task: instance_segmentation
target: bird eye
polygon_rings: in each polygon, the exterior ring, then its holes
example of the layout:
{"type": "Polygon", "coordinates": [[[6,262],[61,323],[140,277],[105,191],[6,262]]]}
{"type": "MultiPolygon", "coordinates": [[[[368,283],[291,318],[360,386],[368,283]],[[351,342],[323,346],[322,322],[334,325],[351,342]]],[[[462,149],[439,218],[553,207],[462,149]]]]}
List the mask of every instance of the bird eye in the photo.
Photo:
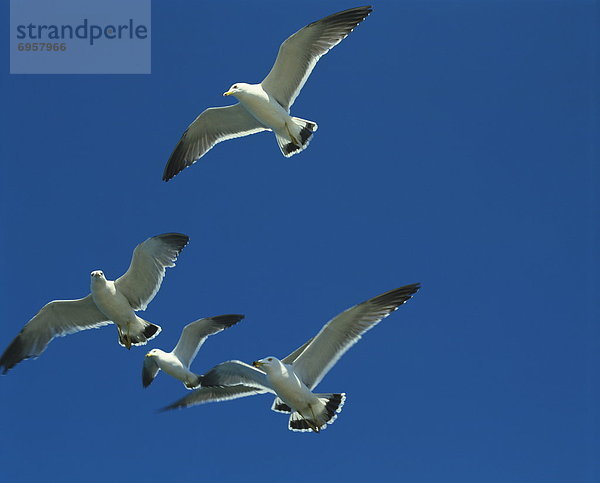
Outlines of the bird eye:
{"type": "Polygon", "coordinates": [[[266,359],[269,361],[270,361],[274,360],[271,358],[266,359]]]}

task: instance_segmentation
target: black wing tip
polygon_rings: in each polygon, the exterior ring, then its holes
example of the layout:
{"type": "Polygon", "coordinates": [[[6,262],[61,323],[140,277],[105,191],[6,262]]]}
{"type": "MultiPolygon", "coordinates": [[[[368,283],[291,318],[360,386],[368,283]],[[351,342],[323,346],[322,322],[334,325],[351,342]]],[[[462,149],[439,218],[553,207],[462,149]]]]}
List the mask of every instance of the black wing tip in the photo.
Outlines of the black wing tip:
{"type": "Polygon", "coordinates": [[[218,324],[224,326],[224,328],[228,328],[236,324],[245,318],[245,315],[241,314],[224,314],[226,315],[221,315],[210,318],[218,324]]]}
{"type": "Polygon", "coordinates": [[[24,354],[24,346],[21,339],[20,333],[11,343],[6,349],[0,358],[0,368],[2,368],[2,375],[6,374],[9,370],[22,361],[32,356],[24,354]]]}
{"type": "Polygon", "coordinates": [[[195,160],[191,161],[186,159],[185,138],[186,138],[187,130],[186,130],[170,156],[164,169],[162,180],[166,182],[174,177],[186,168],[194,164],[195,160]]]}
{"type": "Polygon", "coordinates": [[[190,396],[186,396],[178,400],[173,403],[158,409],[157,412],[161,413],[177,409],[181,409],[191,406],[184,401],[190,396]]]}
{"type": "Polygon", "coordinates": [[[412,298],[412,296],[416,294],[421,287],[421,283],[414,283],[397,288],[384,293],[369,300],[368,302],[379,305],[396,305],[397,307],[403,304],[412,298]]]}
{"type": "Polygon", "coordinates": [[[339,13],[351,13],[349,12],[356,13],[360,13],[365,15],[365,17],[369,15],[373,10],[373,6],[371,5],[365,5],[363,6],[362,6],[351,8],[341,12],[339,13]]]}
{"type": "Polygon", "coordinates": [[[341,20],[352,23],[356,26],[360,23],[373,11],[373,7],[371,5],[356,7],[341,11],[330,15],[316,22],[328,23],[333,22],[337,22],[341,20]]]}
{"type": "Polygon", "coordinates": [[[164,242],[168,244],[173,246],[176,250],[178,255],[182,251],[184,247],[188,244],[190,239],[189,236],[185,234],[174,232],[157,235],[153,238],[159,239],[164,242]]]}
{"type": "Polygon", "coordinates": [[[162,413],[166,412],[170,410],[176,409],[181,407],[183,406],[180,406],[175,403],[167,406],[165,406],[156,410],[157,413],[162,413]]]}
{"type": "Polygon", "coordinates": [[[152,383],[154,379],[144,367],[142,371],[142,382],[143,388],[145,388],[149,387],[152,383]]]}

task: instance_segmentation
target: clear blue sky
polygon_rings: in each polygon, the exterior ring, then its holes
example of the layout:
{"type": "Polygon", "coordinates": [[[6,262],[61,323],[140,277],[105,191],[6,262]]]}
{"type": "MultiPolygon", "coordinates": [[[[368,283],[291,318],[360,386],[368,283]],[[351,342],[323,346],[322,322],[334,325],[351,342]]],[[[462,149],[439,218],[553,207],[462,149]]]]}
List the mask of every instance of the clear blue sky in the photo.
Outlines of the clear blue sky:
{"type": "MultiPolygon", "coordinates": [[[[3,94],[2,123],[0,344],[2,350],[46,301],[87,295],[90,270],[101,269],[112,279],[127,269],[133,246],[150,236],[171,230],[186,233],[192,239],[143,317],[162,325],[163,333],[144,348],[122,349],[112,326],[55,340],[38,360],[22,362],[0,380],[0,480],[14,482],[45,481],[294,481],[313,480],[439,482],[596,482],[600,480],[599,390],[598,113],[599,3],[588,1],[376,1],[373,14],[319,63],[292,109],[294,115],[319,122],[319,129],[307,151],[288,160],[281,156],[272,133],[222,143],[168,184],[161,181],[163,167],[185,127],[206,107],[231,103],[220,95],[235,81],[259,82],[268,71],[281,41],[306,24],[356,3],[305,1],[294,7],[277,2],[205,2],[177,0],[152,3],[152,75],[8,75],[8,47],[0,50],[3,94]],[[422,291],[350,350],[319,386],[320,392],[347,392],[348,400],[338,420],[320,435],[289,432],[286,417],[270,411],[271,397],[261,396],[160,414],[155,410],[187,394],[181,383],[161,374],[147,390],[141,388],[142,357],[152,346],[171,350],[185,324],[200,317],[234,312],[247,314],[245,321],[207,342],[192,367],[200,373],[225,359],[253,360],[268,355],[284,356],[315,333],[331,317],[354,304],[392,288],[421,281],[422,291]]],[[[1,35],[8,39],[8,2],[2,2],[1,35]]]]}

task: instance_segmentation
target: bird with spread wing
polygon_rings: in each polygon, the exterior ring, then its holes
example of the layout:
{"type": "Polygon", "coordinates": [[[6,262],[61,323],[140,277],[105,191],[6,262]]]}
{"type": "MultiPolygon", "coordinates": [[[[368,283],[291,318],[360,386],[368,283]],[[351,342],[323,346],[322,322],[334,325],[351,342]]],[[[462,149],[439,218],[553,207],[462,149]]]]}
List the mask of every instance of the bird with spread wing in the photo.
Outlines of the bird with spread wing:
{"type": "Polygon", "coordinates": [[[230,139],[245,136],[263,131],[273,131],[282,154],[289,157],[305,149],[318,126],[315,122],[291,116],[290,109],[319,59],[340,42],[373,11],[369,5],[339,12],[307,25],[284,41],[281,45],[274,66],[260,84],[235,83],[223,96],[234,96],[239,102],[231,106],[209,108],[200,114],[185,131],[166,164],[163,174],[163,180],[168,181],[184,169],[193,164],[217,143],[230,139]]]}
{"type": "Polygon", "coordinates": [[[25,359],[39,356],[54,338],[114,323],[117,327],[119,344],[129,349],[133,345],[144,345],[161,331],[160,327],[137,316],[134,312],[144,310],[157,294],[165,274],[166,268],[173,267],[181,250],[188,244],[189,236],[177,233],[168,233],[149,238],[135,248],[130,265],[126,273],[114,281],[107,280],[102,270],[91,271],[91,293],[82,299],[72,300],[56,300],[48,303],[26,324],[0,357],[0,365],[4,374],[15,365],[25,359]]]}

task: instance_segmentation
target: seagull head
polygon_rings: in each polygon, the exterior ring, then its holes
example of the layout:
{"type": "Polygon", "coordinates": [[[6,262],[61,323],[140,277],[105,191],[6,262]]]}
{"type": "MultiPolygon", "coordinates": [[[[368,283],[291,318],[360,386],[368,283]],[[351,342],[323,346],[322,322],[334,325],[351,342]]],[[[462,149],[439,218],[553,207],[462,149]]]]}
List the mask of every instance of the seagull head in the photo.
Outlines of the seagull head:
{"type": "Polygon", "coordinates": [[[232,85],[229,89],[229,90],[224,93],[223,92],[223,96],[228,96],[232,95],[236,97],[240,94],[246,92],[249,85],[245,83],[237,83],[232,85]]]}
{"type": "Polygon", "coordinates": [[[270,356],[257,361],[254,361],[252,364],[253,366],[262,370],[267,373],[269,373],[279,367],[281,363],[276,357],[270,356]]]}
{"type": "Polygon", "coordinates": [[[147,357],[157,357],[159,354],[160,350],[158,349],[152,349],[144,356],[147,357]]]}
{"type": "Polygon", "coordinates": [[[96,270],[91,272],[91,276],[92,280],[97,279],[104,279],[104,273],[100,270],[96,270]]]}

